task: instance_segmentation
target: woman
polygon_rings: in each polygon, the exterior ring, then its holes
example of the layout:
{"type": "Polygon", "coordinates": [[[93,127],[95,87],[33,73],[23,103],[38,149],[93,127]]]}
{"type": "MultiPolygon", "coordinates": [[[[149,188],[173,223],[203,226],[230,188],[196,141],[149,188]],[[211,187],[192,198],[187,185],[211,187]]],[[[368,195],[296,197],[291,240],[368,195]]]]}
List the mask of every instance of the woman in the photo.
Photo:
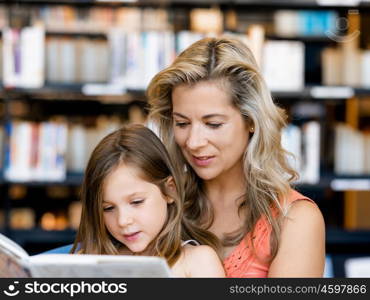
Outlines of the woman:
{"type": "Polygon", "coordinates": [[[147,94],[151,108],[151,117],[158,126],[161,137],[174,159],[184,170],[186,199],[184,208],[187,221],[201,228],[207,229],[217,236],[222,243],[224,265],[227,277],[319,277],[323,275],[325,246],[325,233],[322,215],[313,201],[292,190],[290,183],[297,178],[297,173],[287,164],[286,153],[281,146],[281,131],[285,124],[286,114],[273,103],[271,96],[261,76],[254,58],[249,48],[239,41],[226,38],[205,38],[193,44],[178,56],[173,64],[156,75],[149,85],[147,94]]]}

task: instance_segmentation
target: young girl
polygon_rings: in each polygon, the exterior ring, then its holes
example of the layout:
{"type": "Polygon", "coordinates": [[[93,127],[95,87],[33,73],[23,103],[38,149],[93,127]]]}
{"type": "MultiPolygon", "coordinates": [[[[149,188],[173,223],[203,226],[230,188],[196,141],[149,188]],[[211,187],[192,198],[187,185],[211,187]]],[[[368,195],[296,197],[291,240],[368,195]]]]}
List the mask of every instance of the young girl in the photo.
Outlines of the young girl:
{"type": "Polygon", "coordinates": [[[191,225],[183,221],[183,191],[177,170],[175,170],[166,150],[161,142],[153,132],[141,125],[131,125],[116,131],[105,137],[94,150],[88,163],[82,188],[82,202],[83,206],[80,226],[71,253],[79,249],[78,253],[87,254],[103,254],[160,256],[166,259],[175,277],[224,277],[224,271],[217,254],[211,247],[203,245],[196,245],[187,238],[194,237],[199,241],[211,234],[205,231],[193,230],[191,225]]]}

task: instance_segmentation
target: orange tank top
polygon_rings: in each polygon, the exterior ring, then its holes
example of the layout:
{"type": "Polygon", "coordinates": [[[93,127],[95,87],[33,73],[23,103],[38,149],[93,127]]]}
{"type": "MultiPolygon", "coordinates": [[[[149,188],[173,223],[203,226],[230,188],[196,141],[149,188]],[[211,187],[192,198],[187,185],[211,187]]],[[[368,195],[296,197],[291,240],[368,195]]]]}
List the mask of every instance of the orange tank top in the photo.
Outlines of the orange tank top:
{"type": "MultiPolygon", "coordinates": [[[[266,218],[262,216],[256,223],[253,237],[251,238],[249,232],[230,254],[229,256],[225,258],[223,262],[225,270],[226,277],[239,278],[265,278],[267,277],[270,264],[269,260],[270,254],[270,241],[271,227],[266,218]],[[250,240],[254,240],[254,253],[251,248],[250,240]]],[[[313,202],[312,200],[302,195],[293,189],[288,199],[288,204],[289,204],[297,200],[305,200],[313,202]]]]}

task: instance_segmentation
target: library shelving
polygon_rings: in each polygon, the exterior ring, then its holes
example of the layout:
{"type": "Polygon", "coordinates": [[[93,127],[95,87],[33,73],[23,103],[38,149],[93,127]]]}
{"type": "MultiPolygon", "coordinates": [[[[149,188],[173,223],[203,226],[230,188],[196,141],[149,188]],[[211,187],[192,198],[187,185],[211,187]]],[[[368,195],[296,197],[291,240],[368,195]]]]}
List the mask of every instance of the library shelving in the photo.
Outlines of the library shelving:
{"type": "MultiPolygon", "coordinates": [[[[129,103],[133,101],[145,101],[145,89],[131,89],[125,90],[121,95],[114,95],[104,94],[98,95],[94,94],[90,95],[83,92],[85,84],[77,83],[46,83],[42,88],[7,88],[4,92],[4,88],[0,84],[1,88],[0,91],[3,99],[5,91],[9,95],[15,95],[37,99],[59,98],[61,99],[87,99],[104,102],[105,101],[110,102],[129,103]]],[[[311,100],[319,99],[324,100],[345,100],[352,97],[358,97],[359,100],[368,98],[370,95],[370,88],[345,86],[330,86],[316,85],[314,86],[307,86],[300,90],[294,91],[272,91],[272,95],[274,99],[283,101],[290,100],[300,100],[304,99],[311,100]]]]}
{"type": "MultiPolygon", "coordinates": [[[[43,71],[39,81],[29,80],[24,82],[1,77],[0,106],[4,128],[13,123],[27,131],[46,122],[63,124],[75,138],[88,135],[97,128],[105,128],[96,137],[109,128],[135,117],[142,120],[145,116],[145,87],[149,79],[188,44],[205,35],[212,33],[212,29],[199,22],[199,16],[212,19],[215,33],[226,32],[242,39],[246,37],[256,48],[256,56],[261,57],[263,73],[268,83],[278,82],[272,89],[272,96],[279,105],[287,109],[289,116],[289,134],[296,134],[303,141],[299,145],[288,143],[289,150],[298,149],[300,156],[300,172],[308,174],[294,186],[300,191],[315,200],[322,210],[327,226],[327,252],[333,256],[335,276],[344,276],[343,263],[345,257],[370,254],[370,225],[358,211],[366,207],[366,193],[370,193],[370,162],[366,154],[369,150],[367,135],[370,130],[369,115],[370,84],[368,80],[370,67],[370,35],[368,23],[370,8],[368,1],[333,1],[305,0],[299,1],[207,0],[119,1],[37,1],[19,0],[12,4],[0,4],[0,27],[4,29],[10,26],[18,32],[35,22],[43,24],[41,47],[45,52],[39,63],[43,71]],[[319,135],[315,161],[307,162],[308,135],[318,131],[319,135]],[[346,153],[338,153],[339,135],[353,138],[346,153]],[[268,58],[269,53],[277,53],[277,49],[283,53],[292,53],[290,65],[283,56],[281,64],[273,65],[280,60],[268,58]],[[151,39],[151,43],[144,50],[137,46],[139,40],[151,39]],[[342,164],[342,159],[354,155],[357,160],[342,164]],[[132,46],[134,50],[120,48],[122,41],[132,46]],[[286,68],[286,72],[274,78],[274,71],[286,68]],[[304,25],[293,31],[297,20],[304,25]],[[349,58],[358,63],[349,66],[346,62],[349,58]],[[81,55],[82,51],[88,51],[86,62],[81,55]],[[282,18],[288,19],[288,26],[281,25],[282,18]],[[275,89],[286,82],[292,84],[280,89],[275,89]],[[329,72],[332,66],[337,66],[334,72],[329,72]],[[354,152],[359,146],[365,149],[354,152]],[[262,44],[269,46],[262,51],[262,44]],[[337,21],[345,21],[340,27],[337,21]],[[337,76],[347,72],[348,76],[337,76]],[[126,65],[129,58],[132,64],[126,65]]],[[[13,179],[5,171],[11,136],[4,132],[0,184],[4,225],[2,231],[34,254],[52,247],[72,242],[76,231],[68,225],[67,207],[78,200],[78,188],[82,182],[84,162],[78,162],[78,168],[72,170],[65,166],[64,176],[57,180],[44,180],[39,178],[13,179]],[[12,212],[15,207],[20,215],[31,213],[30,209],[35,211],[30,229],[12,228],[12,212]],[[54,213],[55,225],[59,217],[63,225],[60,230],[50,227],[45,230],[40,227],[47,213],[54,213]],[[55,204],[57,211],[48,210],[55,204]],[[39,197],[41,202],[33,200],[39,197]]],[[[7,37],[4,30],[0,37],[2,48],[7,37]]],[[[370,221],[370,209],[365,214],[370,221]]],[[[0,63],[4,65],[4,56],[0,63]]]]}

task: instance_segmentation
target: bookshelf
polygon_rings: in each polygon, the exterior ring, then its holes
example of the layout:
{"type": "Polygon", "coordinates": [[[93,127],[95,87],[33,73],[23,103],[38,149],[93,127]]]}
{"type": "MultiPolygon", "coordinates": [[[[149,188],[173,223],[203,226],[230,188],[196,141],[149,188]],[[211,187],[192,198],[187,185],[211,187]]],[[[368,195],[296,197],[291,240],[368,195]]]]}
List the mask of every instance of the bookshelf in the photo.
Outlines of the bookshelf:
{"type": "MultiPolygon", "coordinates": [[[[146,102],[144,89],[128,89],[123,94],[117,95],[102,94],[98,95],[94,94],[90,95],[84,92],[84,84],[76,83],[48,83],[47,81],[43,87],[30,89],[24,88],[18,88],[4,89],[0,81],[0,99],[3,99],[5,91],[9,95],[24,97],[31,99],[48,100],[52,99],[57,100],[87,100],[105,103],[130,103],[134,101],[146,102]]],[[[314,101],[343,101],[354,96],[361,100],[366,100],[370,95],[370,88],[356,88],[348,86],[330,86],[317,85],[313,86],[305,86],[302,90],[296,91],[272,91],[273,99],[279,102],[307,100],[314,101]]]]}
{"type": "MultiPolygon", "coordinates": [[[[130,107],[137,107],[145,118],[145,85],[152,76],[169,62],[187,44],[205,35],[204,29],[191,18],[192,9],[211,10],[201,12],[206,16],[221,12],[223,19],[219,26],[238,37],[251,36],[263,28],[263,39],[274,42],[270,45],[286,53],[295,53],[296,57],[304,66],[303,71],[292,69],[287,70],[301,79],[292,87],[272,91],[273,99],[289,111],[289,121],[303,140],[305,135],[303,127],[308,122],[319,124],[320,138],[316,175],[306,182],[298,182],[295,188],[314,199],[322,209],[327,222],[327,250],[334,255],[357,255],[360,248],[370,254],[370,227],[348,229],[346,222],[346,207],[356,207],[348,204],[362,201],[355,193],[370,191],[370,172],[364,172],[336,173],[335,135],[337,123],[350,125],[354,134],[367,132],[370,125],[367,120],[370,84],[359,80],[354,85],[351,78],[338,78],[324,72],[326,64],[333,65],[332,61],[323,61],[321,55],[325,49],[344,50],[342,40],[335,40],[324,33],[327,28],[322,27],[317,34],[316,30],[278,31],[277,12],[287,13],[292,20],[302,13],[309,20],[318,13],[325,12],[335,17],[349,19],[348,28],[341,28],[336,32],[341,39],[358,29],[362,32],[357,48],[364,52],[370,49],[370,33],[358,19],[370,13],[370,1],[360,1],[355,6],[353,1],[322,1],[304,0],[300,1],[206,0],[177,0],[122,2],[112,1],[108,2],[63,0],[59,1],[42,1],[18,0],[15,5],[0,4],[15,19],[28,11],[32,12],[27,21],[39,15],[44,24],[44,59],[42,84],[33,88],[16,84],[9,86],[1,75],[0,104],[3,109],[2,123],[6,124],[14,120],[40,123],[61,116],[68,129],[72,123],[78,137],[80,125],[90,129],[97,125],[100,114],[109,120],[125,122],[130,118],[130,107]],[[72,70],[70,63],[51,66],[47,64],[48,55],[59,48],[69,53],[75,51],[73,62],[79,63],[82,58],[76,54],[80,48],[85,46],[100,47],[90,55],[95,63],[101,55],[106,60],[99,66],[105,75],[100,77],[88,77],[97,70],[86,68],[85,77],[80,74],[83,66],[72,70]],[[150,53],[137,51],[140,55],[132,59],[137,65],[130,69],[129,77],[137,80],[129,82],[120,68],[114,68],[122,63],[118,58],[112,63],[113,56],[111,51],[124,51],[118,46],[121,40],[134,44],[144,36],[152,38],[151,47],[158,50],[150,53]],[[154,67],[144,69],[138,57],[154,67]],[[151,56],[162,58],[162,64],[154,64],[151,56]],[[111,29],[118,25],[123,32],[112,33],[111,29]],[[154,18],[161,20],[154,25],[149,21],[154,18]],[[129,18],[130,24],[125,23],[125,18],[129,18]],[[98,19],[104,20],[100,22],[89,22],[98,19]],[[193,27],[201,32],[190,31],[193,27]],[[54,77],[56,69],[60,74],[54,77]],[[143,74],[151,75],[143,79],[143,74]],[[160,57],[162,51],[166,56],[160,57]],[[356,15],[350,16],[354,10],[356,15]],[[147,34],[154,31],[154,35],[147,34]]],[[[10,210],[20,207],[28,201],[11,199],[13,186],[20,186],[33,196],[43,198],[42,204],[49,199],[46,190],[57,188],[71,190],[62,200],[50,198],[67,206],[78,199],[76,191],[83,180],[83,163],[79,163],[80,170],[70,170],[67,165],[64,179],[50,181],[29,179],[15,182],[6,177],[3,171],[0,180],[0,189],[5,196],[2,201],[4,231],[17,241],[29,248],[32,253],[73,241],[75,231],[67,227],[62,230],[44,230],[40,228],[42,214],[37,214],[33,229],[15,229],[10,226],[11,221],[10,210]]],[[[68,61],[61,53],[59,57],[48,56],[52,61],[68,61]]],[[[9,140],[3,143],[3,166],[9,140]]],[[[3,32],[0,37],[3,46],[5,37],[3,32]]],[[[39,209],[33,200],[34,210],[39,209]]],[[[121,56],[130,57],[126,52],[121,56]]],[[[281,65],[271,67],[281,69],[281,65]]],[[[2,13],[0,8],[0,27],[2,13]]],[[[344,57],[338,61],[347,61],[344,57]]]]}

